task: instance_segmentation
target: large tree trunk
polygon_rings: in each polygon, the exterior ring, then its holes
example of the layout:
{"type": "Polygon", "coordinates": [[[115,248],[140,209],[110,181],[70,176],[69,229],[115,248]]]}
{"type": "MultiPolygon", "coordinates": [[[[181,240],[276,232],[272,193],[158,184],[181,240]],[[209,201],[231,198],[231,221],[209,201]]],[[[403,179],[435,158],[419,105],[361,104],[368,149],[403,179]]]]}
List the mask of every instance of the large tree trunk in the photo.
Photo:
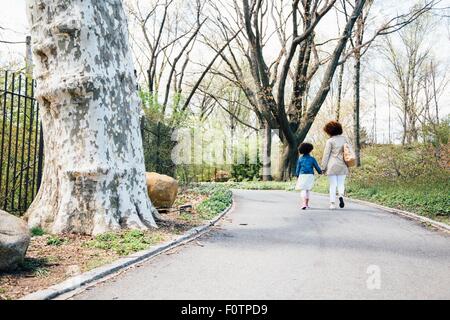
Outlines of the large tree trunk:
{"type": "Polygon", "coordinates": [[[289,144],[286,140],[282,147],[282,151],[281,158],[279,166],[279,176],[281,181],[288,181],[292,178],[297,163],[298,157],[298,149],[300,142],[295,140],[294,144],[289,144]]]}
{"type": "Polygon", "coordinates": [[[128,41],[127,21],[120,0],[96,1],[68,0],[28,0],[27,4],[36,64],[35,73],[37,80],[37,98],[40,103],[45,143],[45,166],[42,184],[37,197],[27,213],[30,227],[41,227],[52,233],[69,233],[96,234],[123,228],[145,229],[151,227],[156,227],[154,215],[158,215],[147,195],[141,132],[139,128],[139,101],[136,91],[136,83],[128,41]]]}

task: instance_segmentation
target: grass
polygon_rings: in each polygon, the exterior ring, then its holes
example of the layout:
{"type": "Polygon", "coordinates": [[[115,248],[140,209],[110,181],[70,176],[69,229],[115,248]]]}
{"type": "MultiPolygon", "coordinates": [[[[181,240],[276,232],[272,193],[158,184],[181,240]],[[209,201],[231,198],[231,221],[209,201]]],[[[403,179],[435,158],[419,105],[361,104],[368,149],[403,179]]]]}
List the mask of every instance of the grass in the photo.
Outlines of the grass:
{"type": "Polygon", "coordinates": [[[278,190],[293,191],[295,186],[295,182],[290,182],[270,181],[266,182],[258,181],[248,181],[244,182],[229,182],[225,184],[230,188],[249,190],[278,190]]]}
{"type": "MultiPolygon", "coordinates": [[[[232,193],[228,185],[216,183],[202,183],[191,187],[190,191],[201,194],[209,196],[206,199],[196,206],[196,211],[198,212],[200,219],[205,220],[211,220],[226,209],[232,204],[232,193]]],[[[182,219],[187,219],[188,222],[191,217],[186,214],[181,214],[182,219]]]]}
{"type": "Polygon", "coordinates": [[[89,248],[104,249],[102,250],[112,251],[121,256],[125,256],[137,252],[145,250],[154,245],[162,241],[163,239],[162,235],[158,233],[145,232],[140,230],[129,230],[118,233],[111,232],[99,235],[92,240],[86,242],[82,245],[89,248]]]}
{"type": "Polygon", "coordinates": [[[59,237],[51,235],[47,240],[47,245],[52,246],[60,246],[62,245],[67,241],[59,237]]]}
{"type": "Polygon", "coordinates": [[[450,222],[450,197],[449,193],[450,187],[448,181],[435,182],[419,180],[413,181],[384,181],[368,186],[358,180],[349,182],[348,189],[348,194],[352,197],[377,203],[390,207],[411,211],[424,216],[446,222],[450,222]]]}
{"type": "Polygon", "coordinates": [[[35,237],[39,237],[45,235],[45,231],[41,228],[39,227],[35,227],[30,230],[32,236],[35,237]]]}
{"type": "Polygon", "coordinates": [[[51,274],[48,268],[53,262],[54,264],[54,258],[44,257],[46,258],[25,258],[25,259],[22,264],[21,263],[20,269],[28,273],[31,273],[34,277],[43,278],[47,277],[51,274]]]}

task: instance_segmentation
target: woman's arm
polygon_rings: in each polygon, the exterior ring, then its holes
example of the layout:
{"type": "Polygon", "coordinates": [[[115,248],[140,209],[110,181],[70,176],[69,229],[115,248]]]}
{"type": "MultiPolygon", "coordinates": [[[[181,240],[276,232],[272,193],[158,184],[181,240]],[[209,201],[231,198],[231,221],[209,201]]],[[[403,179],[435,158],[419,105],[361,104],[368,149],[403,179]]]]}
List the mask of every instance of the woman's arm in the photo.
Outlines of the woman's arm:
{"type": "Polygon", "coordinates": [[[328,140],[326,144],[322,160],[322,169],[323,171],[327,171],[329,161],[331,154],[332,148],[332,144],[331,140],[328,140]]]}

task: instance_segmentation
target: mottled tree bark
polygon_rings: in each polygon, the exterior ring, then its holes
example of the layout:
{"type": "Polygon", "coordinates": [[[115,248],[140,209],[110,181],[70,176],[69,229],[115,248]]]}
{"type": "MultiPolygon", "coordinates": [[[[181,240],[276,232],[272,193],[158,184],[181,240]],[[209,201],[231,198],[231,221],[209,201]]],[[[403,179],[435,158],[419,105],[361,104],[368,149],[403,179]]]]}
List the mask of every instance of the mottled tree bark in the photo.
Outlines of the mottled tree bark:
{"type": "Polygon", "coordinates": [[[265,122],[264,125],[263,129],[264,133],[263,137],[262,160],[263,167],[262,178],[263,181],[272,181],[273,179],[271,169],[272,168],[271,161],[272,138],[272,130],[267,122],[265,122]]]}
{"type": "Polygon", "coordinates": [[[41,227],[52,233],[69,233],[96,234],[123,228],[144,229],[156,226],[154,216],[158,214],[147,196],[141,132],[139,126],[139,100],[136,90],[136,81],[129,48],[127,24],[121,0],[27,0],[27,8],[33,42],[33,50],[36,65],[34,74],[38,84],[37,93],[43,124],[45,147],[45,165],[42,184],[37,197],[27,213],[30,227],[41,227]]]}

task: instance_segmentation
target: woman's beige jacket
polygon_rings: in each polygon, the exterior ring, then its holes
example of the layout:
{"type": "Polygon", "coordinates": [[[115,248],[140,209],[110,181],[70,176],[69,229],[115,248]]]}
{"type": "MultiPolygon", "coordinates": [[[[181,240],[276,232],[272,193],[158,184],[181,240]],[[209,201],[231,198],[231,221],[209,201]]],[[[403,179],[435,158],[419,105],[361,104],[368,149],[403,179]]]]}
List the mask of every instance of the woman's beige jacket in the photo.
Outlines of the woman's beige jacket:
{"type": "Polygon", "coordinates": [[[349,170],[347,166],[344,161],[344,145],[349,143],[347,138],[341,135],[335,136],[329,139],[326,144],[322,161],[322,170],[325,171],[328,176],[333,175],[349,175],[349,170]]]}

